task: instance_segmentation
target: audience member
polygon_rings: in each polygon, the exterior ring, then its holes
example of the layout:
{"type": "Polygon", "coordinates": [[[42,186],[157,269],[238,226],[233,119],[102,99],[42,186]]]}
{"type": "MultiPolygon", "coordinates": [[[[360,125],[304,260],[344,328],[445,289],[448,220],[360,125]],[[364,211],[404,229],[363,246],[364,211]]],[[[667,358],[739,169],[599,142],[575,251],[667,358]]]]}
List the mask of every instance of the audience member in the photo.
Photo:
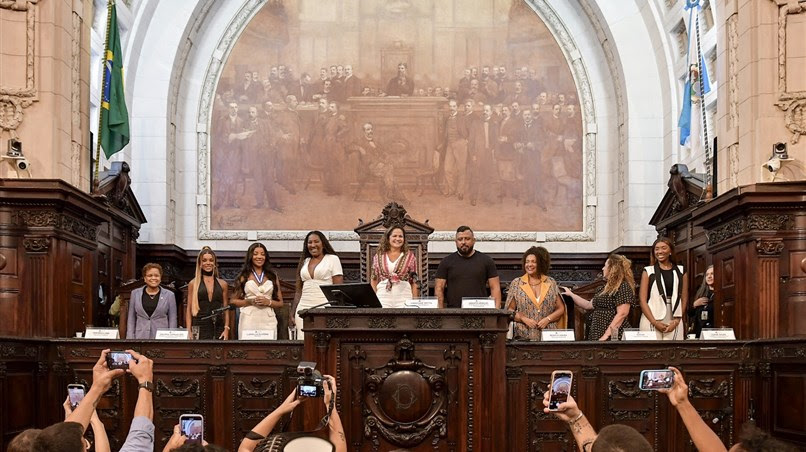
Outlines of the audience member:
{"type": "MultiPolygon", "coordinates": [[[[94,452],[109,452],[111,449],[105,427],[97,414],[97,410],[93,410],[89,426],[92,429],[94,442],[94,452]]],[[[63,404],[63,408],[65,413],[65,422],[73,412],[69,396],[68,396],[63,404]]],[[[83,438],[84,443],[86,450],[90,450],[91,443],[87,438],[83,438]]]]}
{"type": "Polygon", "coordinates": [[[689,320],[689,334],[694,334],[696,338],[700,338],[701,332],[703,328],[714,328],[714,269],[712,264],[706,270],[702,284],[696,293],[692,305],[688,310],[689,320]]]}
{"type": "Polygon", "coordinates": [[[159,264],[147,263],[142,270],[145,287],[134,289],[131,293],[129,303],[126,335],[126,339],[154,339],[158,328],[177,328],[177,309],[175,296],[170,290],[161,290],[160,283],[162,278],[163,270],[159,264]]]}
{"type": "Polygon", "coordinates": [[[474,250],[475,241],[474,234],[471,228],[467,226],[460,226],[457,230],[455,240],[457,251],[445,257],[438,266],[435,283],[435,292],[440,307],[461,308],[462,298],[468,297],[475,298],[492,297],[497,308],[501,308],[501,298],[500,281],[494,261],[484,253],[474,250]]]}
{"type": "MultiPolygon", "coordinates": [[[[669,367],[675,374],[672,388],[658,390],[668,395],[671,404],[675,407],[683,422],[695,447],[700,451],[717,452],[727,452],[728,450],[716,434],[705,422],[689,400],[689,389],[681,372],[676,367],[669,367]]],[[[739,441],[730,448],[730,452],[782,452],[795,451],[791,447],[773,438],[749,423],[744,426],[744,431],[739,441]]]]}
{"type": "Polygon", "coordinates": [[[560,295],[558,286],[555,280],[547,275],[550,268],[550,254],[544,247],[536,247],[532,246],[522,255],[522,267],[525,272],[521,277],[513,280],[509,286],[507,299],[506,308],[514,312],[515,327],[514,332],[514,340],[540,340],[541,330],[549,329],[565,328],[566,321],[565,306],[560,295]]]}

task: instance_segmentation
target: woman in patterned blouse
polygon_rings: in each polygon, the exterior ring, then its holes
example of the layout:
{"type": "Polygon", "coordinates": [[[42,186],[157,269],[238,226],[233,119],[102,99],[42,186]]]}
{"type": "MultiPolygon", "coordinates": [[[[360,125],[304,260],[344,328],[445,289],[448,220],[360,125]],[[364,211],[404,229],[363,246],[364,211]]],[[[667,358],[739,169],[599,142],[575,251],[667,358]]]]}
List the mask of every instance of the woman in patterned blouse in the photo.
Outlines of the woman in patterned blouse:
{"type": "Polygon", "coordinates": [[[531,247],[523,254],[522,263],[525,274],[511,282],[508,291],[506,306],[510,311],[514,311],[515,326],[514,331],[514,340],[540,340],[540,334],[542,329],[563,329],[566,325],[566,315],[565,306],[560,296],[560,292],[556,281],[547,275],[550,267],[550,254],[544,247],[531,247]]]}
{"type": "Polygon", "coordinates": [[[613,332],[618,331],[617,340],[621,338],[624,328],[631,328],[628,318],[631,306],[636,306],[635,285],[631,261],[625,257],[617,254],[608,257],[602,270],[606,283],[594,296],[590,301],[584,299],[567,288],[563,287],[563,294],[571,296],[575,304],[584,310],[591,311],[587,319],[586,340],[596,340],[603,341],[610,340],[613,332]]]}
{"type": "Polygon", "coordinates": [[[417,283],[412,277],[417,271],[416,259],[413,253],[409,249],[404,230],[400,227],[393,226],[386,231],[379,244],[379,248],[372,261],[371,275],[370,282],[384,308],[402,308],[406,300],[419,297],[419,288],[417,283]]]}

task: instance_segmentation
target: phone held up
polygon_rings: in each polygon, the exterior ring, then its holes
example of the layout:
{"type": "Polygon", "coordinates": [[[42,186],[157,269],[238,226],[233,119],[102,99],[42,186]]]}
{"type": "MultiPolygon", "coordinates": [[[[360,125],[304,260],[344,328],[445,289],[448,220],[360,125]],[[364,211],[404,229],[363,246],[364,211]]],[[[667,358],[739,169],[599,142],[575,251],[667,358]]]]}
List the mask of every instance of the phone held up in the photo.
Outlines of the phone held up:
{"type": "Polygon", "coordinates": [[[129,361],[137,361],[130,353],[123,351],[111,351],[107,353],[106,359],[107,367],[111,370],[118,369],[129,370],[129,361]]]}
{"type": "Polygon", "coordinates": [[[669,369],[661,369],[657,370],[645,370],[641,371],[639,379],[639,388],[642,390],[651,390],[668,389],[672,387],[674,383],[674,372],[669,369]]]}
{"type": "Polygon", "coordinates": [[[69,400],[71,407],[71,409],[75,410],[80,402],[82,401],[85,395],[85,387],[81,384],[68,384],[67,388],[69,400]]]}
{"type": "Polygon", "coordinates": [[[570,393],[572,385],[573,373],[568,370],[554,370],[552,374],[550,389],[549,407],[547,408],[551,411],[558,411],[561,404],[566,402],[570,393]]]}
{"type": "Polygon", "coordinates": [[[199,414],[185,414],[180,416],[179,420],[180,428],[180,433],[186,437],[188,442],[201,444],[203,439],[203,428],[204,430],[203,416],[199,414]]]}

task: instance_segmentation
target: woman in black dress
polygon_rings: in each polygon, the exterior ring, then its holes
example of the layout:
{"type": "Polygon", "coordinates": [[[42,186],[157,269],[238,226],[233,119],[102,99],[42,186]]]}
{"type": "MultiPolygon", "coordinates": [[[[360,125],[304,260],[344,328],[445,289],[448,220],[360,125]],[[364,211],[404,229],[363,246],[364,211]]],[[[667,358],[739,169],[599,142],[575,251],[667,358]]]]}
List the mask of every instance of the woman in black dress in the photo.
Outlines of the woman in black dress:
{"type": "Polygon", "coordinates": [[[688,312],[690,318],[689,326],[690,324],[689,334],[695,334],[698,339],[703,328],[714,328],[714,270],[713,266],[709,266],[706,270],[703,281],[695,296],[695,300],[688,312]]]}
{"type": "Polygon", "coordinates": [[[618,340],[622,336],[624,328],[631,328],[627,318],[632,306],[636,306],[635,287],[631,261],[623,256],[614,254],[608,257],[602,270],[606,283],[594,296],[592,300],[588,301],[564,287],[563,293],[572,297],[576,305],[585,311],[591,311],[588,317],[588,326],[586,330],[586,340],[596,340],[603,341],[610,340],[613,331],[618,330],[618,340]]]}
{"type": "MultiPolygon", "coordinates": [[[[214,310],[219,309],[228,305],[228,287],[227,282],[219,277],[216,256],[210,247],[204,246],[197,257],[195,277],[188,285],[188,301],[186,313],[186,325],[199,328],[199,339],[229,339],[230,324],[230,315],[229,311],[207,319],[202,319],[211,315],[214,310]]],[[[193,334],[189,332],[191,339],[193,334]]]]}

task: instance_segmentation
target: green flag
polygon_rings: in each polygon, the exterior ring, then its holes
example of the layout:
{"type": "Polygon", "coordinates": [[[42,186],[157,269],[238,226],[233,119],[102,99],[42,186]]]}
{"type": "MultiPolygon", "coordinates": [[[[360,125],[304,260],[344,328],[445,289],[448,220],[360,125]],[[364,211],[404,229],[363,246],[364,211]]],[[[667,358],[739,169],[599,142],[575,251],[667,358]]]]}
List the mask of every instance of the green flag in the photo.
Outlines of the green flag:
{"type": "Polygon", "coordinates": [[[104,56],[104,70],[101,103],[99,134],[100,138],[99,143],[108,159],[128,144],[130,136],[127,108],[125,102],[122,57],[119,32],[117,22],[116,7],[112,1],[109,5],[106,46],[104,56]]]}

